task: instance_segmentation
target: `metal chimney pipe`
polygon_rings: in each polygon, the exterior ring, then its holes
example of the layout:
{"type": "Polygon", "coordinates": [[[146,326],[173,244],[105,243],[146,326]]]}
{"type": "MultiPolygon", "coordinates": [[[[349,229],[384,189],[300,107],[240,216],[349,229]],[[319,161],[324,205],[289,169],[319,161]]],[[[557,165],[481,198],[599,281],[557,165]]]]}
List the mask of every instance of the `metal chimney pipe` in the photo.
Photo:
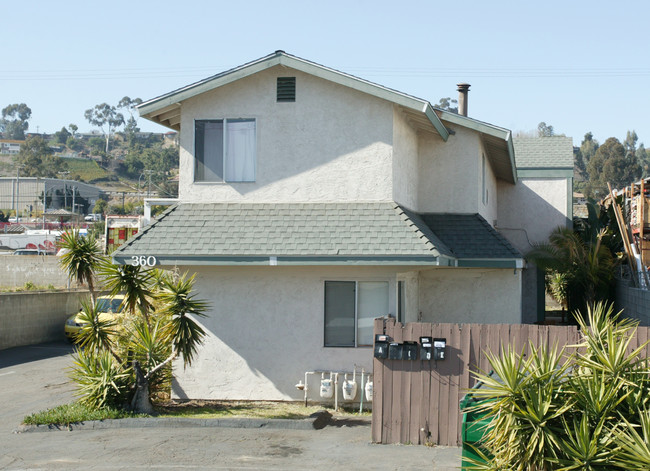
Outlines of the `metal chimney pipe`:
{"type": "Polygon", "coordinates": [[[460,115],[464,116],[468,116],[468,92],[471,84],[465,83],[461,83],[457,84],[459,94],[458,103],[458,111],[460,115]]]}

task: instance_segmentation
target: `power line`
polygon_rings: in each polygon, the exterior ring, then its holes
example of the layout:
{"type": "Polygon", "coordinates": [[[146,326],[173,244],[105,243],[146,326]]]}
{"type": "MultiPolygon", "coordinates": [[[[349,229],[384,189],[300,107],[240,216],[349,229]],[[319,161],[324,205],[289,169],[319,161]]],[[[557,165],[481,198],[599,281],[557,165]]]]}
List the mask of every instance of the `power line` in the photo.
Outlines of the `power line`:
{"type": "MultiPolygon", "coordinates": [[[[425,68],[399,67],[367,67],[351,66],[340,68],[349,73],[357,73],[366,77],[452,77],[457,76],[515,78],[553,77],[557,78],[618,77],[643,77],[650,76],[650,68],[646,67],[637,68],[593,67],[581,67],[571,66],[555,67],[551,66],[547,67],[429,67],[425,68]]],[[[106,80],[129,79],[162,78],[209,76],[231,68],[227,66],[212,66],[149,68],[93,69],[69,69],[3,70],[0,74],[0,81],[25,80],[41,81],[46,80],[106,80]]]]}

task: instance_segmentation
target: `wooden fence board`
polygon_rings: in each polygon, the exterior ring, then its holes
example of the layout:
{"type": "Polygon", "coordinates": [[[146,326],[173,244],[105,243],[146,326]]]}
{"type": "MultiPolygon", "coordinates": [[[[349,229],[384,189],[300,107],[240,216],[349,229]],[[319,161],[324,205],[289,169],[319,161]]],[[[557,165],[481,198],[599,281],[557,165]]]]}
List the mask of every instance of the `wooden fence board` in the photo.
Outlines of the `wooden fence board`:
{"type": "MultiPolygon", "coordinates": [[[[426,361],[419,357],[417,361],[399,360],[374,360],[374,388],[372,435],[373,441],[385,443],[429,443],[441,445],[458,445],[461,439],[462,417],[459,407],[459,401],[474,384],[473,373],[477,368],[489,374],[490,366],[483,352],[490,351],[497,356],[511,344],[517,352],[525,351],[530,356],[529,340],[538,349],[541,345],[550,350],[556,343],[559,351],[565,346],[579,344],[580,334],[575,326],[499,325],[477,324],[438,324],[418,323],[408,324],[403,328],[392,319],[375,321],[375,333],[386,333],[395,342],[418,341],[421,336],[447,339],[446,359],[442,361],[426,361]]],[[[648,340],[650,328],[640,327],[630,345],[631,351],[648,340]]],[[[650,351],[650,347],[646,347],[641,355],[647,356],[650,351]]],[[[573,353],[575,349],[567,348],[567,353],[573,353]]]]}
{"type": "MultiPolygon", "coordinates": [[[[383,390],[382,392],[384,364],[378,358],[373,358],[373,399],[372,416],[371,431],[372,441],[376,443],[382,443],[382,419],[383,415],[381,411],[383,404],[383,390]]],[[[384,318],[379,318],[374,320],[374,334],[384,334],[384,318]]]]}

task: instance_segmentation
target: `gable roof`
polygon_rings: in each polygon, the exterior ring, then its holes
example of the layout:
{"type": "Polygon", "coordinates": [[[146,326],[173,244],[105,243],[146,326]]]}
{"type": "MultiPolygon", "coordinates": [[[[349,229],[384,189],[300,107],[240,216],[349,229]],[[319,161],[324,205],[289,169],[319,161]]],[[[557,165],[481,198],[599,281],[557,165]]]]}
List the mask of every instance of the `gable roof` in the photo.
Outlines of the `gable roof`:
{"type": "Polygon", "coordinates": [[[553,136],[551,137],[518,137],[513,139],[513,144],[515,150],[517,169],[573,169],[573,143],[571,137],[559,136],[553,136]]]}
{"type": "MultiPolygon", "coordinates": [[[[370,202],[366,203],[205,203],[179,204],[169,209],[162,218],[139,233],[113,253],[113,259],[119,263],[130,263],[132,256],[155,256],[160,265],[415,265],[456,266],[465,255],[461,250],[458,255],[425,219],[391,202],[370,202]]],[[[475,244],[489,248],[491,252],[483,258],[493,260],[499,259],[501,266],[516,266],[514,260],[522,257],[514,250],[491,250],[503,243],[479,225],[473,225],[470,230],[482,233],[475,244]]]]}
{"type": "Polygon", "coordinates": [[[182,101],[208,91],[225,85],[277,65],[295,69],[318,77],[389,101],[401,106],[408,111],[413,111],[422,116],[436,131],[446,141],[450,133],[442,123],[429,102],[337,70],[289,54],[279,50],[272,54],[215,75],[142,103],[137,108],[141,116],[171,129],[180,130],[180,110],[182,101]]]}

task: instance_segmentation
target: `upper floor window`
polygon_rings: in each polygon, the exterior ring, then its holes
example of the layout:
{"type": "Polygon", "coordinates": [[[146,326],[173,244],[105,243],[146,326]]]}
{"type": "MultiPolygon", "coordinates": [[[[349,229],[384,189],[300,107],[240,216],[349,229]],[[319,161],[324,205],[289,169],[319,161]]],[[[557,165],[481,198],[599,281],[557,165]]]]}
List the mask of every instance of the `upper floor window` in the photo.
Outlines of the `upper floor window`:
{"type": "Polygon", "coordinates": [[[254,182],[256,167],[256,119],[240,119],[196,120],[195,125],[195,182],[254,182]]]}

